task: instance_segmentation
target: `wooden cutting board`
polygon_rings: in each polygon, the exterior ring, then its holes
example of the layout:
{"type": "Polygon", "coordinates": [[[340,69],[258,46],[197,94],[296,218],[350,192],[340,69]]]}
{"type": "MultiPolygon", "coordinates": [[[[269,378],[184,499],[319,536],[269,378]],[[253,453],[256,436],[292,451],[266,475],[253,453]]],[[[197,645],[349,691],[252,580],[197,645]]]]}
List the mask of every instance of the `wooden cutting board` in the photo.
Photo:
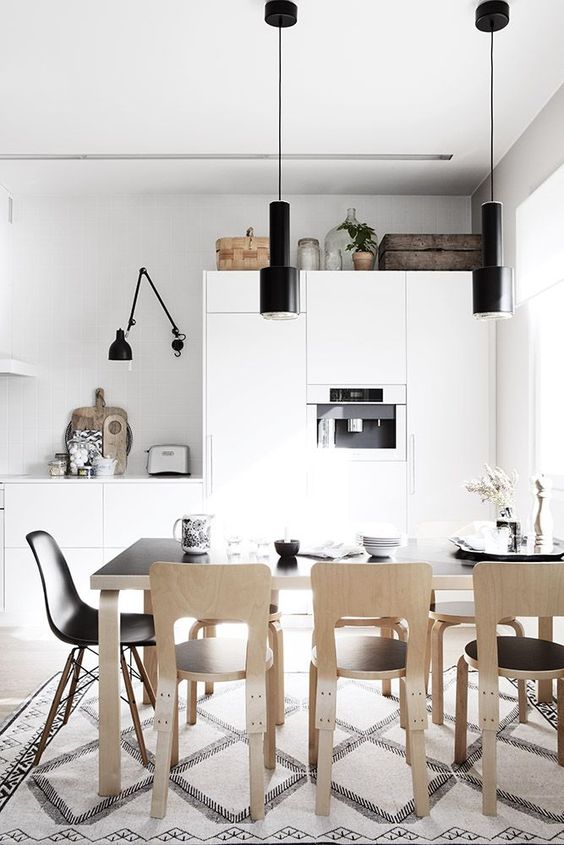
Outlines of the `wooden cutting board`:
{"type": "Polygon", "coordinates": [[[117,462],[115,470],[115,474],[124,474],[127,463],[127,420],[120,414],[112,414],[105,417],[103,425],[103,456],[110,458],[114,458],[117,462]]]}
{"type": "Polygon", "coordinates": [[[90,407],[83,407],[75,409],[72,413],[72,430],[80,431],[89,429],[103,432],[105,419],[110,416],[122,416],[127,424],[127,413],[124,409],[114,406],[107,406],[105,401],[103,388],[97,388],[95,392],[95,405],[90,407]]]}

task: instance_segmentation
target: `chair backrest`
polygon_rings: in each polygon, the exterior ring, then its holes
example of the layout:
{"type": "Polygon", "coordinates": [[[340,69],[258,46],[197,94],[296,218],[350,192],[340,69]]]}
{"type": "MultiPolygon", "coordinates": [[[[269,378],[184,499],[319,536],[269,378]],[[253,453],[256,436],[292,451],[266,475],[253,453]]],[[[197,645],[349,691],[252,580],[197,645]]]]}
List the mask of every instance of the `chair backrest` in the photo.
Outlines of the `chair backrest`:
{"type": "Polygon", "coordinates": [[[398,617],[407,620],[409,631],[406,673],[406,684],[411,693],[421,699],[421,718],[425,718],[425,661],[427,626],[432,584],[432,567],[427,563],[355,564],[350,563],[317,563],[311,569],[314,616],[314,631],[320,690],[325,679],[331,684],[336,674],[335,626],[340,618],[347,617],[398,617]]]}
{"type": "Polygon", "coordinates": [[[479,666],[480,704],[480,722],[483,729],[496,729],[499,719],[497,634],[496,625],[503,618],[517,616],[528,616],[545,617],[564,616],[564,563],[511,563],[481,562],[473,568],[473,578],[477,635],[477,650],[479,666]]]}
{"type": "Polygon", "coordinates": [[[261,564],[211,565],[156,562],[150,568],[151,599],[155,624],[156,644],[159,673],[157,725],[160,718],[167,718],[171,712],[169,706],[176,690],[176,659],[174,633],[174,623],[185,616],[198,619],[235,620],[248,624],[246,663],[247,730],[254,721],[257,731],[264,732],[266,695],[264,669],[268,631],[268,618],[271,589],[271,572],[268,566],[261,564]],[[253,714],[261,714],[263,718],[255,719],[253,714]],[[262,729],[257,726],[260,720],[262,729]]]}
{"type": "Polygon", "coordinates": [[[49,625],[53,633],[60,639],[65,639],[64,631],[69,620],[76,617],[85,606],[77,591],[65,557],[54,538],[48,533],[44,531],[35,531],[27,534],[26,539],[31,548],[38,567],[41,579],[49,625]]]}

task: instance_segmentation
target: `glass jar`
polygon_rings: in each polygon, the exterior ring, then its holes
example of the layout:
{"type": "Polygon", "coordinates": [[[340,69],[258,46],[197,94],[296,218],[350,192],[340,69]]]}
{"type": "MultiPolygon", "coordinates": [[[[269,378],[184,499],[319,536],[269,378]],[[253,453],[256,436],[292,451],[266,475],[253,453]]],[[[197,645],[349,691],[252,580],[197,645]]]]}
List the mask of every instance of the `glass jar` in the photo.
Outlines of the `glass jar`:
{"type": "Polygon", "coordinates": [[[64,477],[66,473],[66,461],[63,461],[57,458],[56,458],[48,462],[48,468],[49,476],[55,478],[64,477]]]}
{"type": "Polygon", "coordinates": [[[86,440],[78,437],[73,437],[69,443],[69,459],[70,475],[78,475],[79,468],[83,467],[90,463],[90,458],[91,458],[89,446],[86,440]]]}
{"type": "Polygon", "coordinates": [[[297,263],[298,269],[308,271],[320,270],[320,247],[318,239],[312,238],[303,238],[298,240],[297,259],[297,263]]]}
{"type": "MultiPolygon", "coordinates": [[[[346,230],[339,230],[337,225],[327,233],[324,246],[326,256],[331,253],[336,253],[339,249],[341,253],[341,269],[346,270],[353,270],[352,252],[345,249],[351,242],[351,238],[346,230]]],[[[347,213],[346,222],[358,225],[355,208],[348,208],[347,213]]],[[[325,269],[339,269],[332,267],[327,267],[327,260],[325,269]]]]}
{"type": "Polygon", "coordinates": [[[342,258],[340,249],[334,249],[336,250],[325,251],[325,270],[336,270],[338,271],[342,269],[342,258]]]}
{"type": "Polygon", "coordinates": [[[56,453],[53,459],[58,460],[63,462],[65,467],[65,475],[69,474],[69,457],[68,452],[60,452],[56,453]]]}

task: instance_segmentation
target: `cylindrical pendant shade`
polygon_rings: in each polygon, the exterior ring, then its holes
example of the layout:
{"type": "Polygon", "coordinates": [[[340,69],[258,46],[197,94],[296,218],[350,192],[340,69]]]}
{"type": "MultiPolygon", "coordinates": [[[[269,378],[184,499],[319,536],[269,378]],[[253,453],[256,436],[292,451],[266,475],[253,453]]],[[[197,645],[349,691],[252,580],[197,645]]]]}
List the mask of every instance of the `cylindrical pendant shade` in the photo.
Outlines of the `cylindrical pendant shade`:
{"type": "Polygon", "coordinates": [[[514,286],[513,271],[511,267],[501,266],[490,266],[477,269],[473,271],[473,314],[476,319],[506,319],[514,315],[514,286]]]}
{"type": "Polygon", "coordinates": [[[284,201],[272,201],[269,207],[270,231],[270,266],[287,266],[290,262],[290,204],[284,201]]]}
{"type": "Polygon", "coordinates": [[[125,337],[125,332],[121,329],[116,330],[116,337],[109,349],[108,359],[116,361],[131,361],[133,357],[131,347],[125,337]]]}
{"type": "Polygon", "coordinates": [[[503,265],[502,216],[502,212],[503,208],[500,202],[484,202],[481,207],[482,227],[482,263],[483,267],[499,266],[503,265]]]}
{"type": "Polygon", "coordinates": [[[267,319],[295,319],[299,314],[300,307],[299,296],[299,280],[296,268],[288,266],[270,266],[260,270],[260,311],[262,316],[267,319]]]}

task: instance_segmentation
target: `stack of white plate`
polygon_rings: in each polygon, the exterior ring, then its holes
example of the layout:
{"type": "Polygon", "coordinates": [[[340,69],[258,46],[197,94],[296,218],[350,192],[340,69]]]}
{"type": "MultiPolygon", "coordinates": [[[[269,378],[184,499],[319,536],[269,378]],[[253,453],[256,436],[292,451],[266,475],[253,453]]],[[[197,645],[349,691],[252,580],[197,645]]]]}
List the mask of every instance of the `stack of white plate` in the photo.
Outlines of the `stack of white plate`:
{"type": "Polygon", "coordinates": [[[394,527],[386,527],[380,530],[374,529],[363,532],[359,532],[358,539],[363,546],[367,554],[374,557],[388,557],[393,556],[404,543],[404,539],[399,531],[394,527]]]}

